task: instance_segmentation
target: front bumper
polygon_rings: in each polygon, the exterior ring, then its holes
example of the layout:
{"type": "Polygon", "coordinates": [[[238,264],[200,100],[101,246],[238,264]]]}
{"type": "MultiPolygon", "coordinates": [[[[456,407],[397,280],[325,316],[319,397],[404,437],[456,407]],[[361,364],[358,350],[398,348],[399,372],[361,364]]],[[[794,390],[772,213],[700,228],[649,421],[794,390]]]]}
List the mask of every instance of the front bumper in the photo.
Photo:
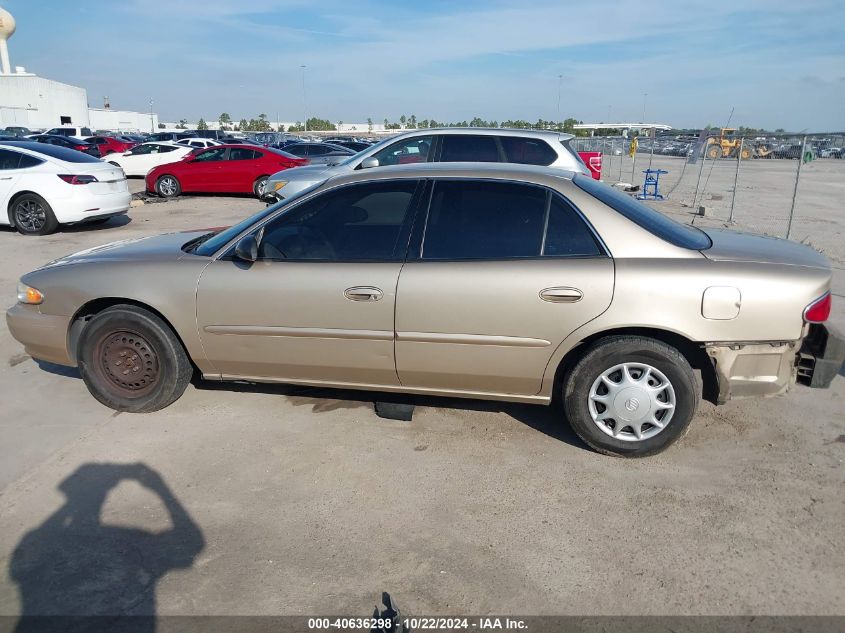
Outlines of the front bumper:
{"type": "Polygon", "coordinates": [[[70,356],[68,349],[68,329],[71,317],[41,314],[37,306],[18,303],[6,311],[6,318],[9,331],[16,340],[23,344],[26,352],[33,358],[67,366],[76,366],[75,362],[70,356]]]}
{"type": "Polygon", "coordinates": [[[836,328],[830,324],[812,324],[799,352],[798,373],[797,383],[814,388],[827,388],[842,369],[845,358],[845,336],[836,328]]]}

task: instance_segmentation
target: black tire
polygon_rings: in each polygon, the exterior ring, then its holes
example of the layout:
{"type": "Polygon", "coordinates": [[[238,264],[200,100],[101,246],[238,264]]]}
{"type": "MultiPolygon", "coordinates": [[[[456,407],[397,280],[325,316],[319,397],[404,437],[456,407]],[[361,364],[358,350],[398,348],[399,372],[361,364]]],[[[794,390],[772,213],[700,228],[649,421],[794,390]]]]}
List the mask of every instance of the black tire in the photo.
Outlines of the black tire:
{"type": "Polygon", "coordinates": [[[16,198],[9,206],[9,214],[10,222],[14,228],[23,235],[32,236],[41,236],[53,233],[58,229],[59,224],[49,204],[42,198],[35,194],[25,194],[16,198]]]}
{"type": "MultiPolygon", "coordinates": [[[[564,378],[562,390],[566,415],[574,431],[591,447],[604,454],[623,457],[644,457],[661,452],[684,435],[697,409],[700,391],[693,371],[688,361],[676,348],[654,339],[636,336],[611,336],[593,343],[564,378]],[[610,420],[601,424],[594,420],[590,409],[591,391],[604,372],[624,363],[641,363],[655,369],[667,379],[674,394],[674,410],[662,430],[647,423],[641,426],[648,429],[643,433],[643,439],[635,439],[633,426],[622,426],[619,430],[622,440],[612,436],[613,430],[602,430],[620,423],[610,420]],[[649,437],[644,437],[649,433],[655,433],[649,437]]],[[[624,402],[625,409],[631,402],[635,412],[640,405],[640,399],[632,397],[624,402]]],[[[656,410],[658,404],[642,411],[656,410]]],[[[593,404],[596,409],[605,405],[593,404]]],[[[621,396],[615,402],[622,403],[621,396]]]]}
{"type": "Polygon", "coordinates": [[[80,338],[77,354],[81,376],[92,395],[102,404],[118,411],[135,412],[151,412],[165,408],[179,398],[185,390],[192,376],[193,368],[181,343],[169,326],[156,315],[139,307],[121,304],[109,308],[95,315],[86,326],[80,338]]]}
{"type": "Polygon", "coordinates": [[[707,158],[714,160],[721,158],[723,153],[722,152],[720,145],[714,143],[707,146],[706,153],[707,158]]]}
{"type": "Polygon", "coordinates": [[[181,185],[176,177],[168,174],[166,174],[159,177],[156,182],[155,188],[158,195],[164,198],[173,198],[179,196],[181,193],[181,185]]]}
{"type": "Polygon", "coordinates": [[[266,192],[266,184],[268,180],[268,176],[262,176],[257,178],[253,186],[253,192],[257,198],[261,199],[262,195],[266,192]]]}

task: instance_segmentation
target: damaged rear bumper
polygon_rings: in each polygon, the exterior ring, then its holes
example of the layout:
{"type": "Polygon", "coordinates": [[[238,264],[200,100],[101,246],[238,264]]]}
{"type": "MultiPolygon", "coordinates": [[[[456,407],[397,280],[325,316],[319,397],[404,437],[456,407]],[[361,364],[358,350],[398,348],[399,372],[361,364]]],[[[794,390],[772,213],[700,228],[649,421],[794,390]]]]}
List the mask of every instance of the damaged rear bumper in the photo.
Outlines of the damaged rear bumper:
{"type": "Polygon", "coordinates": [[[717,403],[722,404],[731,399],[778,395],[785,392],[796,382],[814,388],[827,388],[843,366],[845,359],[845,337],[834,327],[828,324],[810,324],[804,338],[797,341],[785,341],[737,343],[705,343],[705,349],[713,364],[718,382],[717,403]]]}
{"type": "Polygon", "coordinates": [[[845,361],[845,336],[836,328],[829,324],[811,324],[799,352],[797,375],[798,383],[814,388],[827,388],[842,368],[845,361]]]}

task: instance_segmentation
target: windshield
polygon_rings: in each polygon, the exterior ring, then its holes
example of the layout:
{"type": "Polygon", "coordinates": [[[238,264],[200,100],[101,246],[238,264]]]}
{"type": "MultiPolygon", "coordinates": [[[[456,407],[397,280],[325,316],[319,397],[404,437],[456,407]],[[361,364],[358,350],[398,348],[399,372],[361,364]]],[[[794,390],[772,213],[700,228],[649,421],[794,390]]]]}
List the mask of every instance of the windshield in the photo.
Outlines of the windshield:
{"type": "Polygon", "coordinates": [[[577,186],[622,215],[658,237],[674,245],[687,249],[702,250],[709,248],[712,244],[710,238],[698,228],[676,222],[632,197],[588,176],[576,175],[573,180],[577,186]]]}
{"type": "Polygon", "coordinates": [[[243,232],[247,231],[250,227],[273,214],[282,207],[288,206],[292,202],[311,192],[323,183],[319,182],[255,214],[228,228],[196,240],[187,251],[202,256],[211,256],[243,232]]]}

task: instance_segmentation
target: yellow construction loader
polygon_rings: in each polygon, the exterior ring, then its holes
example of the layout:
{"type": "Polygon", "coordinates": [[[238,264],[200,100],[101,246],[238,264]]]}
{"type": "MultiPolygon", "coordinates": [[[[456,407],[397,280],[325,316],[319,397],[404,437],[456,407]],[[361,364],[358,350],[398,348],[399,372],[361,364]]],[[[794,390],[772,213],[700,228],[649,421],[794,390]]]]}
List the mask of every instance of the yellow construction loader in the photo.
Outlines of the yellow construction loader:
{"type": "Polygon", "coordinates": [[[708,137],[705,152],[706,157],[711,159],[724,158],[735,158],[741,155],[742,160],[746,160],[755,156],[756,152],[750,141],[743,144],[740,151],[741,139],[735,135],[737,129],[731,128],[721,128],[719,136],[708,137]]]}

